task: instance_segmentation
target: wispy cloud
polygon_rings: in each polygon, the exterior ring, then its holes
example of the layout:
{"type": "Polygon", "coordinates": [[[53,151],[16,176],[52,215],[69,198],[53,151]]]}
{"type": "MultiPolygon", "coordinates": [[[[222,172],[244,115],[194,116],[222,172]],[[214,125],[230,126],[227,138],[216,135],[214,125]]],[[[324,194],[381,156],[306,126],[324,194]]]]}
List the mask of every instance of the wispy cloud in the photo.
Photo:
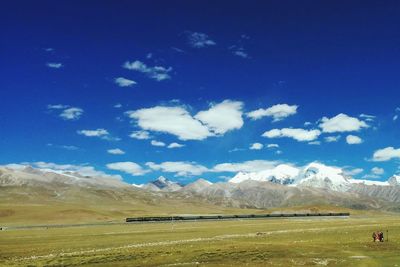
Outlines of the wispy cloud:
{"type": "Polygon", "coordinates": [[[272,117],[274,122],[280,121],[284,119],[297,113],[297,111],[298,105],[278,104],[265,109],[260,108],[260,109],[255,110],[248,113],[246,115],[253,120],[257,120],[262,118],[265,117],[272,117]]]}
{"type": "Polygon", "coordinates": [[[117,77],[119,78],[115,78],[115,82],[118,86],[123,87],[130,87],[138,83],[135,82],[135,81],[121,77],[117,77]]]}
{"type": "Polygon", "coordinates": [[[250,145],[249,149],[252,150],[261,150],[264,146],[263,144],[259,143],[254,143],[250,145]]]}
{"type": "Polygon", "coordinates": [[[118,148],[114,148],[116,149],[109,149],[106,151],[110,154],[115,155],[121,155],[125,154],[125,151],[122,150],[118,148]]]}
{"type": "Polygon", "coordinates": [[[47,64],[46,62],[46,66],[50,68],[59,69],[63,67],[63,64],[61,63],[52,62],[48,62],[47,64]]]}
{"type": "Polygon", "coordinates": [[[210,39],[210,38],[207,34],[198,32],[188,32],[190,31],[187,32],[188,42],[192,47],[197,48],[202,48],[216,45],[216,42],[210,39]]]}
{"type": "Polygon", "coordinates": [[[145,74],[150,78],[159,81],[170,79],[172,77],[168,74],[172,71],[172,67],[155,66],[151,67],[148,66],[144,63],[138,60],[132,62],[126,61],[123,65],[123,67],[127,69],[140,72],[145,74]]]}
{"type": "Polygon", "coordinates": [[[93,130],[79,130],[76,132],[80,135],[82,135],[88,137],[97,137],[105,140],[114,141],[119,141],[120,139],[121,138],[111,136],[109,132],[106,129],[100,128],[93,130]]]}
{"type": "Polygon", "coordinates": [[[77,120],[81,117],[84,112],[85,111],[81,108],[77,107],[72,107],[67,105],[57,104],[55,105],[49,105],[46,107],[50,110],[62,110],[60,114],[59,115],[62,119],[67,120],[77,120]]]}

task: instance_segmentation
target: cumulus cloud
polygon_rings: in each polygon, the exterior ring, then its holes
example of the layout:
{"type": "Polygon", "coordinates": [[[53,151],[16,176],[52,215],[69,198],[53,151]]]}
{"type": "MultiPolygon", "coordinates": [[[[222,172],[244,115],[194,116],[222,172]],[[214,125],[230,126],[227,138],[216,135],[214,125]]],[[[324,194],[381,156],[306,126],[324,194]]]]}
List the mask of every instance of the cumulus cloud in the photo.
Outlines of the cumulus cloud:
{"type": "Polygon", "coordinates": [[[185,145],[174,142],[172,143],[170,143],[167,148],[171,148],[169,149],[176,148],[180,148],[185,146],[185,145]]]}
{"type": "Polygon", "coordinates": [[[272,138],[280,138],[285,137],[292,138],[298,141],[303,142],[309,142],[314,140],[318,138],[321,133],[319,130],[307,130],[299,128],[285,128],[281,129],[274,129],[267,131],[262,134],[263,137],[272,138]]]}
{"type": "Polygon", "coordinates": [[[75,107],[70,107],[72,108],[68,108],[64,110],[63,110],[59,116],[65,120],[78,120],[81,116],[83,113],[83,109],[75,107]]]}
{"type": "Polygon", "coordinates": [[[254,143],[248,148],[251,150],[261,150],[264,146],[263,144],[259,143],[254,143]]]}
{"type": "Polygon", "coordinates": [[[289,116],[296,114],[298,106],[296,105],[281,104],[277,104],[266,109],[262,109],[262,108],[252,111],[246,114],[247,116],[253,120],[257,120],[262,118],[266,116],[268,117],[272,117],[274,122],[280,121],[284,119],[289,116]]]}
{"type": "Polygon", "coordinates": [[[221,103],[213,105],[209,109],[205,111],[201,111],[196,114],[194,118],[200,121],[208,127],[210,131],[218,135],[224,134],[228,131],[236,129],[240,129],[243,125],[242,112],[243,103],[238,101],[225,100],[221,103]]]}
{"type": "Polygon", "coordinates": [[[202,48],[216,45],[216,42],[210,39],[208,35],[204,33],[196,32],[187,32],[188,42],[192,47],[197,48],[202,48]]]}
{"type": "Polygon", "coordinates": [[[132,138],[142,140],[146,140],[151,138],[152,137],[148,131],[136,131],[132,132],[129,136],[132,138]]]}
{"type": "Polygon", "coordinates": [[[117,77],[119,78],[115,78],[115,80],[114,80],[117,85],[121,87],[130,87],[138,83],[135,82],[135,81],[121,77],[117,77]]]}
{"type": "Polygon", "coordinates": [[[99,129],[91,130],[79,130],[76,132],[80,135],[83,135],[89,137],[98,137],[105,140],[116,141],[120,140],[121,139],[114,137],[113,138],[107,130],[102,128],[97,128],[99,129]]]}
{"type": "Polygon", "coordinates": [[[107,168],[113,170],[120,171],[126,173],[127,173],[133,176],[139,176],[149,172],[149,170],[147,170],[143,169],[140,165],[134,162],[117,162],[113,163],[110,163],[106,165],[107,168]]]}
{"type": "Polygon", "coordinates": [[[362,129],[363,128],[368,128],[369,126],[368,124],[363,121],[358,119],[358,118],[348,116],[348,115],[341,113],[336,116],[332,118],[323,117],[319,126],[322,130],[324,133],[345,132],[358,131],[362,129]]]}
{"type": "Polygon", "coordinates": [[[212,171],[217,172],[257,172],[265,170],[274,168],[278,163],[276,161],[260,160],[250,160],[252,161],[248,161],[236,163],[222,163],[218,164],[213,167],[212,171]]]}
{"type": "Polygon", "coordinates": [[[393,147],[388,147],[381,149],[377,150],[374,152],[372,160],[375,161],[388,161],[392,159],[400,159],[400,148],[396,149],[393,147]]]}
{"type": "Polygon", "coordinates": [[[110,149],[106,151],[110,154],[117,155],[122,155],[126,153],[122,150],[118,148],[114,148],[116,149],[110,149]]]}
{"type": "Polygon", "coordinates": [[[181,140],[203,140],[211,136],[223,135],[228,131],[241,128],[243,124],[242,113],[242,102],[226,100],[221,103],[212,105],[209,109],[198,113],[193,117],[184,106],[159,106],[141,109],[134,111],[128,111],[126,114],[131,118],[136,120],[138,126],[144,130],[160,132],[172,134],[176,136],[181,140]]]}
{"type": "Polygon", "coordinates": [[[152,146],[164,147],[166,144],[165,143],[160,141],[152,140],[151,143],[152,146]]]}
{"type": "Polygon", "coordinates": [[[331,142],[335,142],[340,141],[338,140],[342,137],[339,135],[335,136],[328,136],[324,138],[326,140],[324,141],[329,143],[331,142]]]}
{"type": "Polygon", "coordinates": [[[59,69],[63,67],[63,64],[61,63],[53,62],[49,62],[45,64],[47,65],[46,66],[50,68],[59,69]]]}
{"type": "Polygon", "coordinates": [[[346,142],[351,145],[356,144],[360,144],[364,141],[359,137],[354,135],[348,135],[346,138],[346,142]]]}
{"type": "Polygon", "coordinates": [[[174,173],[178,176],[187,176],[200,175],[203,173],[208,171],[209,170],[205,167],[194,162],[185,162],[181,161],[173,162],[169,161],[167,162],[163,162],[159,164],[157,164],[153,162],[147,162],[146,165],[147,166],[153,170],[174,173]]]}
{"type": "Polygon", "coordinates": [[[181,140],[202,140],[213,135],[208,129],[208,128],[199,121],[193,118],[185,108],[181,107],[173,107],[155,106],[157,107],[140,109],[135,111],[128,111],[127,114],[130,118],[137,120],[138,126],[145,130],[148,130],[172,134],[176,136],[181,140]]]}
{"type": "Polygon", "coordinates": [[[123,67],[127,69],[137,71],[145,74],[150,78],[159,81],[170,79],[172,77],[168,74],[172,71],[172,67],[155,66],[151,67],[148,66],[144,63],[138,60],[132,62],[126,61],[123,65],[123,67]]]}
{"type": "Polygon", "coordinates": [[[46,107],[50,110],[57,110],[61,111],[59,115],[62,119],[67,120],[78,120],[82,115],[84,111],[81,108],[77,107],[71,107],[68,105],[64,105],[60,104],[52,105],[51,104],[46,107]]]}

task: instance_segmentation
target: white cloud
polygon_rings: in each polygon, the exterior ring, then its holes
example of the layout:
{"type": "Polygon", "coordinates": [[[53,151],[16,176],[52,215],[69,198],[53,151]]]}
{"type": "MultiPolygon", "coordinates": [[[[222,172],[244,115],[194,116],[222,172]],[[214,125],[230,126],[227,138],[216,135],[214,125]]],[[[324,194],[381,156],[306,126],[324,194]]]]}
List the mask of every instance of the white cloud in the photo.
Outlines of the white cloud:
{"type": "Polygon", "coordinates": [[[372,173],[376,175],[380,175],[384,174],[384,169],[382,168],[377,167],[373,167],[371,170],[372,173]]]}
{"type": "Polygon", "coordinates": [[[121,108],[122,106],[122,104],[118,103],[114,105],[114,108],[121,108]]]}
{"type": "Polygon", "coordinates": [[[47,105],[47,108],[50,109],[65,109],[69,107],[68,105],[64,105],[60,104],[52,105],[51,104],[47,105]]]}
{"type": "Polygon", "coordinates": [[[328,136],[324,138],[326,140],[324,141],[329,143],[331,142],[335,142],[340,141],[338,140],[342,137],[339,135],[335,136],[328,136]]]}
{"type": "Polygon", "coordinates": [[[199,121],[193,118],[185,108],[181,107],[173,107],[155,106],[157,107],[141,109],[134,111],[128,111],[127,113],[130,118],[138,120],[137,121],[138,126],[145,130],[167,133],[175,135],[181,140],[202,140],[213,135],[208,129],[208,128],[199,121]]]}
{"type": "Polygon", "coordinates": [[[62,110],[60,114],[59,115],[62,119],[67,120],[77,120],[80,118],[84,111],[81,108],[77,107],[71,107],[68,105],[64,105],[60,104],[52,105],[50,104],[46,107],[50,110],[62,110]]]}
{"type": "Polygon", "coordinates": [[[146,140],[151,138],[151,136],[149,132],[147,131],[136,131],[132,132],[129,136],[132,138],[142,140],[146,140]]]}
{"type": "Polygon", "coordinates": [[[109,132],[105,129],[101,128],[93,130],[78,130],[77,133],[88,137],[98,137],[105,140],[114,141],[119,141],[120,139],[121,138],[113,137],[111,136],[109,132]]]}
{"type": "Polygon", "coordinates": [[[319,125],[323,132],[328,133],[341,132],[345,132],[358,131],[363,128],[367,128],[370,126],[369,125],[355,117],[350,117],[347,115],[342,113],[332,118],[323,117],[321,120],[322,121],[319,125]]]}
{"type": "Polygon", "coordinates": [[[388,147],[381,149],[377,150],[374,152],[372,160],[375,161],[389,161],[389,160],[397,158],[400,159],[400,148],[398,149],[393,148],[395,147],[388,147]]]}
{"type": "Polygon", "coordinates": [[[132,175],[133,176],[139,176],[149,172],[149,170],[146,170],[141,167],[141,166],[134,162],[116,162],[114,163],[110,163],[106,165],[108,169],[115,170],[127,173],[132,175]]]}
{"type": "Polygon", "coordinates": [[[267,148],[279,148],[279,145],[277,144],[269,144],[268,143],[267,148]]]}
{"type": "Polygon", "coordinates": [[[243,49],[239,49],[235,51],[233,51],[234,56],[235,55],[243,58],[248,58],[249,56],[247,52],[246,53],[243,49]]]}
{"type": "Polygon", "coordinates": [[[350,176],[354,176],[359,174],[363,172],[364,170],[361,168],[351,168],[353,169],[346,168],[342,168],[344,172],[344,174],[350,176]]]}
{"type": "Polygon", "coordinates": [[[319,145],[322,143],[319,141],[312,141],[307,144],[311,145],[319,145]]]}
{"type": "Polygon", "coordinates": [[[312,124],[312,123],[307,121],[307,122],[304,123],[304,125],[305,127],[313,125],[312,124]]]}
{"type": "Polygon", "coordinates": [[[68,150],[72,151],[79,150],[79,147],[71,145],[59,145],[48,143],[47,146],[52,147],[68,150]]]}
{"type": "Polygon", "coordinates": [[[110,149],[106,151],[110,154],[117,155],[122,155],[126,153],[122,150],[118,148],[114,148],[116,149],[110,149]]]}
{"type": "Polygon", "coordinates": [[[365,114],[360,114],[359,117],[367,121],[373,122],[375,120],[376,116],[365,114]]]}
{"type": "Polygon", "coordinates": [[[225,100],[221,103],[213,105],[208,110],[199,112],[193,117],[199,120],[209,128],[209,130],[218,135],[224,134],[228,131],[236,129],[240,129],[243,125],[242,113],[242,109],[243,103],[238,101],[225,100]]]}
{"type": "Polygon", "coordinates": [[[160,147],[164,147],[166,144],[165,143],[160,141],[152,140],[151,143],[151,145],[160,147]]]}
{"type": "Polygon", "coordinates": [[[83,113],[83,109],[75,107],[71,107],[71,108],[64,109],[60,115],[59,116],[65,120],[78,120],[81,116],[83,113]]]}
{"type": "Polygon", "coordinates": [[[203,48],[208,46],[212,46],[216,45],[215,41],[211,40],[207,34],[196,32],[188,32],[188,41],[191,46],[195,48],[203,48]]]}
{"type": "Polygon", "coordinates": [[[171,77],[169,74],[172,70],[171,66],[167,68],[162,66],[158,66],[150,67],[148,66],[144,63],[138,60],[135,61],[131,62],[128,61],[123,64],[123,67],[127,69],[137,71],[145,74],[150,78],[159,81],[170,79],[171,77]]]}
{"type": "Polygon", "coordinates": [[[185,146],[185,145],[174,142],[172,143],[170,143],[167,148],[171,148],[169,149],[176,148],[180,148],[185,146]]]}
{"type": "Polygon", "coordinates": [[[263,137],[272,138],[278,138],[287,137],[292,138],[298,141],[304,142],[307,141],[312,141],[318,138],[318,136],[322,133],[318,130],[308,130],[297,128],[285,128],[281,129],[273,129],[269,131],[264,132],[262,135],[263,137]]]}
{"type": "Polygon", "coordinates": [[[394,121],[396,121],[398,119],[398,115],[394,115],[393,120],[394,121]]]}
{"type": "Polygon", "coordinates": [[[147,162],[146,165],[150,168],[154,170],[157,170],[165,172],[176,173],[176,176],[187,176],[200,175],[203,173],[208,171],[209,170],[205,167],[201,165],[197,164],[193,162],[187,162],[179,161],[177,162],[163,162],[159,164],[157,164],[153,162],[147,162]]]}
{"type": "Polygon", "coordinates": [[[243,127],[242,110],[243,102],[226,100],[218,104],[214,104],[207,110],[198,112],[194,117],[188,112],[185,106],[159,106],[131,111],[125,113],[131,118],[137,120],[137,125],[144,130],[160,132],[172,134],[176,136],[181,140],[203,140],[211,136],[219,136],[224,134],[229,131],[243,127]]]}
{"type": "Polygon", "coordinates": [[[50,68],[53,68],[58,69],[63,67],[63,64],[61,63],[52,62],[48,62],[47,64],[46,62],[46,66],[50,68]]]}
{"type": "Polygon", "coordinates": [[[252,120],[256,120],[260,119],[265,116],[272,117],[274,122],[280,121],[284,119],[289,116],[296,114],[298,106],[296,105],[281,104],[277,104],[266,109],[262,109],[262,108],[247,113],[247,116],[251,118],[252,120]]]}
{"type": "Polygon", "coordinates": [[[99,129],[93,130],[80,130],[79,129],[78,134],[84,135],[90,137],[100,137],[109,135],[109,132],[107,130],[100,128],[99,129]]]}
{"type": "Polygon", "coordinates": [[[236,163],[223,163],[215,165],[212,170],[215,172],[241,172],[239,171],[246,172],[257,172],[265,170],[274,168],[278,163],[276,161],[260,160],[250,160],[252,161],[248,161],[236,163]]]}
{"type": "Polygon", "coordinates": [[[359,137],[354,135],[348,135],[346,138],[346,142],[351,145],[356,144],[360,144],[364,141],[359,137]]]}
{"type": "Polygon", "coordinates": [[[127,79],[122,77],[117,77],[119,78],[115,78],[115,82],[118,86],[123,87],[131,87],[133,85],[138,84],[135,81],[127,79]]]}
{"type": "Polygon", "coordinates": [[[261,150],[264,146],[263,144],[259,143],[253,143],[250,147],[249,149],[252,150],[261,150]]]}

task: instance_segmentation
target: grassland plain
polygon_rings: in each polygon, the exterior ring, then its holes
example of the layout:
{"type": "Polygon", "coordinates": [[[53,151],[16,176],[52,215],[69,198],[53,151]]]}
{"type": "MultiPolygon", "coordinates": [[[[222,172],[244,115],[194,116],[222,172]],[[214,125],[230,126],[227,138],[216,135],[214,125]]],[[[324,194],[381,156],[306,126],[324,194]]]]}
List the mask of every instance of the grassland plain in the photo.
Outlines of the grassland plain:
{"type": "Polygon", "coordinates": [[[264,266],[272,265],[277,266],[400,266],[400,215],[371,214],[359,214],[346,218],[288,219],[272,219],[190,222],[108,225],[56,228],[40,228],[20,230],[11,229],[0,232],[0,266],[75,266],[79,265],[96,266],[264,266]],[[389,230],[389,242],[379,243],[372,242],[371,233],[378,229],[389,230]]]}

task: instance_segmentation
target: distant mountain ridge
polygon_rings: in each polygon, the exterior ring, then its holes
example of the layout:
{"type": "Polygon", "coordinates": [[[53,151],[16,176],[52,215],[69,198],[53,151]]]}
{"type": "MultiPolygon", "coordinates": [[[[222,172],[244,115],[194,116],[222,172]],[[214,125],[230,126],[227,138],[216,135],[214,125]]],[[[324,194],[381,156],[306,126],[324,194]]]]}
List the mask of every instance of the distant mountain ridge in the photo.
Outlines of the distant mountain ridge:
{"type": "MultiPolygon", "coordinates": [[[[8,188],[18,195],[18,188],[45,188],[49,195],[61,200],[68,194],[73,194],[74,200],[85,199],[86,188],[96,195],[96,199],[102,199],[97,190],[106,190],[108,196],[119,195],[114,199],[124,199],[123,195],[133,196],[143,194],[160,199],[190,199],[215,205],[245,208],[267,208],[284,206],[316,204],[325,204],[343,206],[352,208],[373,209],[381,208],[399,211],[400,196],[399,175],[394,175],[386,182],[379,182],[354,179],[348,176],[339,168],[326,166],[319,163],[311,163],[301,169],[296,170],[291,166],[279,165],[273,170],[256,173],[240,173],[227,182],[212,183],[204,179],[199,179],[186,185],[179,184],[162,176],[157,179],[146,184],[138,185],[132,185],[115,178],[96,176],[84,176],[77,173],[34,168],[29,166],[17,169],[0,167],[0,194],[7,195],[8,188]]],[[[35,191],[24,191],[27,196],[35,197],[35,191]]]]}

